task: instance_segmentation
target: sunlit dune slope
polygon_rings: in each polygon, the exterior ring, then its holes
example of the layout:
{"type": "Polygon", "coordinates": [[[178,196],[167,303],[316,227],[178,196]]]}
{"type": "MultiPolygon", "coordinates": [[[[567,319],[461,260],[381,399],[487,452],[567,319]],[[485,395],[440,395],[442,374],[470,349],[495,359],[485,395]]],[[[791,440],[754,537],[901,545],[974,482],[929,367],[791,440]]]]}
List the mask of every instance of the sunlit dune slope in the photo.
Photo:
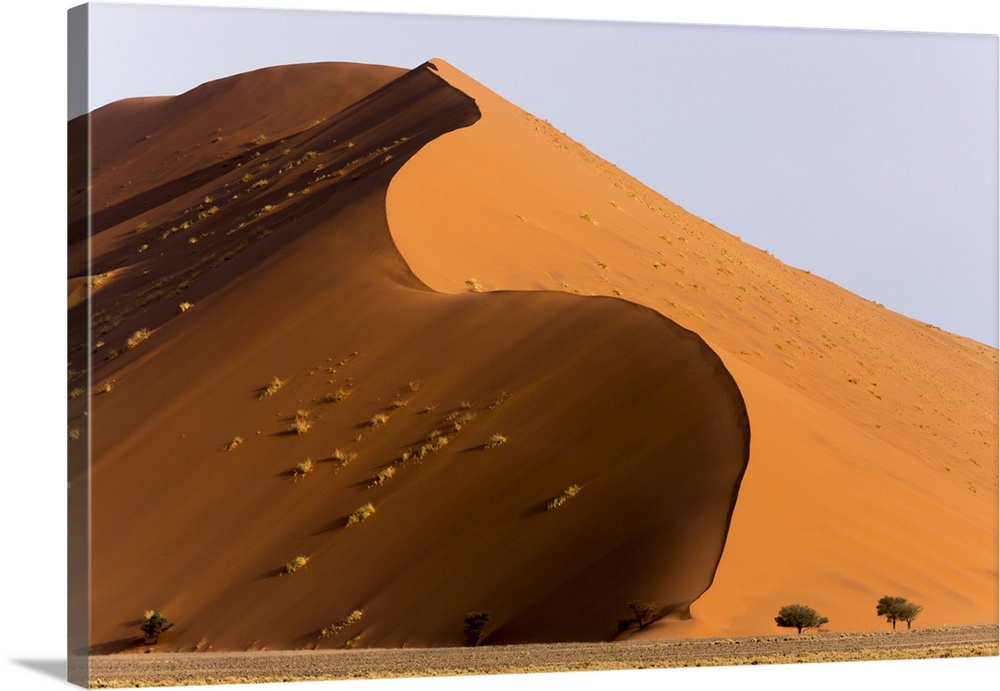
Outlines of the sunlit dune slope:
{"type": "MultiPolygon", "coordinates": [[[[459,294],[473,278],[484,290],[551,290],[618,297],[651,308],[701,335],[723,359],[745,397],[753,430],[750,464],[738,499],[729,539],[713,587],[692,606],[692,620],[660,622],[642,634],[654,636],[771,632],[778,607],[795,602],[810,604],[830,619],[829,629],[879,628],[888,625],[875,616],[875,603],[884,594],[900,595],[925,606],[917,625],[997,622],[997,350],[895,313],[791,266],[690,214],[598,157],[549,125],[509,103],[444,62],[435,61],[447,81],[475,99],[484,116],[472,126],[440,137],[409,162],[391,184],[387,210],[394,240],[417,277],[437,291],[459,294]]],[[[684,166],[684,161],[663,160],[663,166],[684,166]]]]}
{"type": "Polygon", "coordinates": [[[93,113],[92,241],[85,242],[85,190],[71,186],[70,271],[70,449],[92,447],[91,477],[73,465],[69,492],[91,494],[90,649],[96,653],[132,649],[144,611],[157,610],[176,624],[157,649],[187,650],[463,644],[463,620],[470,611],[490,611],[487,643],[610,639],[631,600],[646,600],[678,619],[712,582],[749,455],[750,428],[742,396],[728,370],[702,339],[651,309],[612,297],[582,297],[557,291],[435,292],[413,274],[390,235],[384,204],[390,180],[415,153],[446,132],[475,126],[481,112],[473,98],[444,81],[431,64],[404,70],[318,63],[266,70],[208,84],[178,97],[117,103],[93,113]]]}

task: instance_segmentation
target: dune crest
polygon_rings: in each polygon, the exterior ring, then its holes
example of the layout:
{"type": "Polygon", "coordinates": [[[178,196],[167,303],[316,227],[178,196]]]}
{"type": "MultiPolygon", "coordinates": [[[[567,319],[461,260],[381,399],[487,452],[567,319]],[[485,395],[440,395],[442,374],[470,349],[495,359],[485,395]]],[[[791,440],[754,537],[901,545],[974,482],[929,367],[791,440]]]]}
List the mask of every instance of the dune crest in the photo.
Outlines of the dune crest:
{"type": "Polygon", "coordinates": [[[113,104],[90,115],[96,142],[91,184],[92,241],[81,241],[82,203],[70,229],[70,426],[78,425],[73,444],[92,448],[92,462],[71,465],[71,492],[91,493],[89,650],[100,653],[133,650],[143,612],[155,610],[176,624],[157,649],[207,650],[464,644],[467,612],[490,611],[483,639],[489,643],[610,639],[633,599],[654,602],[659,614],[680,616],[712,584],[749,454],[750,425],[739,388],[718,356],[696,334],[645,307],[608,297],[585,298],[554,291],[436,292],[415,276],[394,243],[385,209],[390,179],[422,148],[445,133],[474,126],[481,114],[474,98],[442,79],[435,64],[412,69],[320,64],[273,68],[213,82],[176,97],[113,104]],[[265,103],[246,103],[264,89],[265,103]]]}
{"type": "Polygon", "coordinates": [[[459,293],[472,276],[484,290],[550,290],[616,297],[646,306],[698,333],[720,356],[742,390],[754,429],[750,464],[740,492],[726,549],[711,589],[691,607],[691,620],[655,624],[642,633],[650,636],[751,634],[773,632],[776,610],[791,602],[808,602],[830,618],[829,629],[875,629],[886,624],[873,614],[876,600],[890,592],[924,605],[920,625],[997,622],[998,500],[998,350],[902,316],[791,266],[690,214],[534,116],[513,105],[443,61],[434,60],[443,78],[475,99],[484,116],[472,127],[443,135],[408,162],[391,184],[387,211],[394,239],[416,276],[437,291],[459,293]]]}

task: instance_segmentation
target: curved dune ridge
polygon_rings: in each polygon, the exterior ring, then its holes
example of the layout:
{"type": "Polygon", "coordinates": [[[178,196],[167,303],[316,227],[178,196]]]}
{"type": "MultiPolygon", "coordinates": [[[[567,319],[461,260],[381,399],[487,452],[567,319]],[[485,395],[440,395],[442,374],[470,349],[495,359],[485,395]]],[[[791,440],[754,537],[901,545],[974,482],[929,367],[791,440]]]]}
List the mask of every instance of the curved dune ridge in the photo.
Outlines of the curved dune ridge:
{"type": "MultiPolygon", "coordinates": [[[[795,601],[810,604],[830,619],[828,629],[857,630],[886,627],[874,605],[885,594],[900,595],[924,606],[918,626],[998,621],[997,350],[899,315],[791,266],[692,215],[603,160],[548,124],[515,106],[442,61],[435,61],[442,77],[475,99],[484,116],[474,126],[444,135],[415,156],[392,182],[388,199],[389,220],[395,242],[418,278],[439,292],[461,293],[471,277],[485,290],[555,290],[578,294],[616,296],[651,308],[703,337],[733,374],[746,401],[754,430],[750,464],[741,488],[727,545],[712,587],[692,607],[689,621],[660,621],[641,632],[644,637],[773,633],[776,610],[795,601]]],[[[664,166],[684,166],[683,161],[663,161],[664,166]]]]}
{"type": "MultiPolygon", "coordinates": [[[[81,237],[83,181],[71,182],[70,313],[70,445],[91,448],[90,651],[100,653],[134,649],[143,612],[156,609],[176,624],[157,649],[178,650],[461,645],[466,613],[488,610],[485,643],[611,639],[631,600],[646,600],[676,619],[712,584],[749,456],[750,426],[740,390],[718,356],[696,334],[645,307],[612,297],[582,297],[555,291],[436,292],[416,277],[396,247],[385,212],[388,183],[412,156],[443,133],[478,126],[481,110],[464,90],[448,84],[430,62],[410,71],[386,67],[331,64],[284,66],[216,81],[177,97],[120,102],[90,114],[94,134],[91,261],[81,237]],[[73,327],[86,312],[89,293],[92,332],[73,327]]],[[[88,490],[83,469],[73,466],[70,494],[88,490]]],[[[482,172],[473,165],[458,172],[473,178],[482,172]]]]}

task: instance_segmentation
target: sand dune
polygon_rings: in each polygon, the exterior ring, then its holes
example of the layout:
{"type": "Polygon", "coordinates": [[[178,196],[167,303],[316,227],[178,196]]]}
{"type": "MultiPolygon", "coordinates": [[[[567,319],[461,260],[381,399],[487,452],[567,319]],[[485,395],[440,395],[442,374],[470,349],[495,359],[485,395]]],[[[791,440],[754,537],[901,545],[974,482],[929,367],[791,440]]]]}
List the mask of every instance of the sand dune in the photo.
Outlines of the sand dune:
{"type": "MultiPolygon", "coordinates": [[[[70,354],[71,502],[91,496],[89,649],[97,653],[132,649],[143,612],[155,608],[176,624],[158,647],[166,650],[338,647],[460,645],[467,611],[490,611],[488,643],[610,639],[630,600],[649,600],[675,620],[710,586],[721,556],[751,446],[747,410],[734,377],[700,337],[650,308],[619,299],[533,290],[472,291],[434,290],[400,253],[385,212],[388,184],[412,157],[445,133],[480,127],[479,97],[448,84],[431,64],[413,70],[318,63],[265,70],[207,84],[179,97],[120,102],[93,113],[92,240],[86,244],[84,204],[71,201],[69,294],[70,354]],[[324,639],[320,631],[357,611],[362,613],[324,639]],[[369,503],[375,511],[356,523],[350,515],[369,503]],[[89,478],[79,450],[92,448],[89,478]],[[299,571],[286,568],[298,555],[308,559],[299,571]]],[[[491,179],[479,166],[463,164],[454,174],[491,179]]],[[[70,200],[85,198],[75,181],[70,200]]]]}
{"type": "Polygon", "coordinates": [[[782,604],[805,601],[830,618],[830,630],[886,627],[875,615],[875,603],[883,594],[898,594],[924,605],[921,625],[997,622],[997,350],[899,315],[791,266],[688,213],[538,119],[512,105],[443,61],[435,61],[447,81],[474,97],[484,116],[474,126],[445,135],[416,155],[392,182],[387,206],[393,238],[416,275],[435,290],[459,294],[471,276],[486,289],[554,290],[589,295],[616,296],[649,307],[701,335],[725,362],[744,395],[754,432],[749,467],[740,492],[729,540],[712,588],[692,606],[692,620],[652,625],[643,636],[743,634],[774,631],[773,616],[782,604]]]}

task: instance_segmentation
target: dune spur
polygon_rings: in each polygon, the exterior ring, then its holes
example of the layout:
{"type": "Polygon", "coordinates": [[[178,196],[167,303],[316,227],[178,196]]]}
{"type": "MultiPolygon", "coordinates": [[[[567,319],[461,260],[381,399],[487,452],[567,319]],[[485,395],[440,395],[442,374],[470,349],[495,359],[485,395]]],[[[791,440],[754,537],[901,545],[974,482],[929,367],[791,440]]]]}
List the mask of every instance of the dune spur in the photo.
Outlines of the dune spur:
{"type": "Polygon", "coordinates": [[[583,297],[548,291],[436,293],[415,277],[393,242],[385,212],[386,190],[395,172],[425,144],[480,117],[474,99],[445,82],[430,62],[413,70],[329,64],[286,66],[215,81],[178,97],[120,102],[92,113],[91,241],[71,222],[71,390],[90,382],[90,394],[70,397],[70,425],[90,413],[75,447],[92,449],[71,464],[71,503],[91,498],[89,631],[82,648],[94,653],[134,650],[141,612],[154,608],[176,624],[155,649],[174,650],[461,645],[467,612],[489,611],[484,643],[609,640],[632,600],[655,602],[660,614],[678,616],[712,583],[749,453],[750,424],[740,391],[719,358],[697,335],[649,309],[609,297],[583,297]],[[352,622],[328,637],[320,632],[346,617],[352,622]],[[362,521],[348,519],[370,503],[362,521]]]}

